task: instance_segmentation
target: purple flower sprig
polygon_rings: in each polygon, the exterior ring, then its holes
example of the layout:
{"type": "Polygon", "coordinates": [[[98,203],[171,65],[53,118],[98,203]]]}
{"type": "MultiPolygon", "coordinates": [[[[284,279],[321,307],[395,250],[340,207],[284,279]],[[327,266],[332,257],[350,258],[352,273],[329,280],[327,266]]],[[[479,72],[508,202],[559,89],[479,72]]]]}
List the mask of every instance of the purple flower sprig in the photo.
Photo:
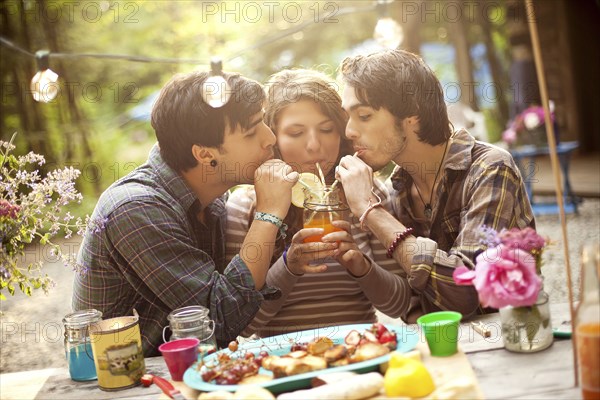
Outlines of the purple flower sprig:
{"type": "Polygon", "coordinates": [[[71,167],[53,170],[42,177],[38,168],[46,163],[44,157],[31,152],[23,156],[15,156],[11,153],[16,147],[10,142],[0,141],[0,266],[0,299],[6,299],[4,293],[14,294],[16,286],[26,294],[31,296],[32,290],[40,288],[47,292],[54,282],[46,275],[42,275],[41,270],[43,265],[42,261],[29,262],[25,256],[25,247],[38,238],[41,245],[50,245],[52,256],[61,260],[78,272],[84,273],[85,269],[78,265],[73,254],[63,254],[60,246],[52,242],[52,238],[61,233],[66,240],[74,233],[82,235],[87,231],[92,234],[98,234],[103,230],[106,221],[102,219],[79,218],[75,219],[69,212],[63,212],[64,207],[74,203],[80,203],[83,197],[76,188],[75,183],[81,172],[71,167]]]}

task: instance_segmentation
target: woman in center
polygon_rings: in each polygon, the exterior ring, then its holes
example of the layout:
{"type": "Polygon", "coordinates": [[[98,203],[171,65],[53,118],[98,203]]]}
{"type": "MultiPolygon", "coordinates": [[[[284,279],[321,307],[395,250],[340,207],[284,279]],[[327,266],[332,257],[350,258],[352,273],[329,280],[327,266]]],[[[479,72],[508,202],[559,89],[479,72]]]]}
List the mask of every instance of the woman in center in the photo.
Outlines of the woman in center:
{"type": "MultiPolygon", "coordinates": [[[[401,304],[407,304],[411,291],[401,268],[393,259],[386,258],[386,250],[373,234],[360,228],[358,216],[351,216],[350,221],[334,221],[332,225],[341,230],[324,235],[321,243],[303,243],[305,238],[324,232],[313,229],[303,229],[303,209],[292,205],[284,221],[288,226],[287,237],[278,239],[266,283],[281,290],[281,298],[263,302],[259,311],[242,335],[248,336],[254,333],[266,337],[284,333],[344,324],[371,323],[376,321],[375,308],[395,319],[401,315],[401,304]]],[[[342,156],[352,154],[351,144],[344,136],[347,118],[341,106],[341,99],[336,89],[338,85],[325,75],[315,71],[299,69],[282,71],[269,78],[265,121],[277,137],[276,155],[299,172],[310,172],[318,175],[316,163],[320,164],[328,186],[334,182],[335,168],[342,156]]],[[[234,191],[227,202],[227,253],[233,255],[244,251],[253,252],[256,248],[240,249],[253,218],[255,202],[254,190],[247,186],[234,191]]],[[[375,191],[382,201],[382,205],[389,208],[387,192],[384,185],[375,180],[375,191]]]]}

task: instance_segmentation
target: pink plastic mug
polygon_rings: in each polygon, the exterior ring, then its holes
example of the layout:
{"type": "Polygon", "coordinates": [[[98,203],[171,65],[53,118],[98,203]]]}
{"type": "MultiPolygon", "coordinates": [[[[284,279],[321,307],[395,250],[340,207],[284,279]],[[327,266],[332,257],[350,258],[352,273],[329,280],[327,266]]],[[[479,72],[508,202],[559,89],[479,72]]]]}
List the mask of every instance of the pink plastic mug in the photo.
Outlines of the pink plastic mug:
{"type": "Polygon", "coordinates": [[[198,358],[198,346],[200,342],[198,338],[183,338],[165,343],[159,346],[159,350],[162,354],[165,360],[173,381],[182,381],[184,373],[198,358]]]}

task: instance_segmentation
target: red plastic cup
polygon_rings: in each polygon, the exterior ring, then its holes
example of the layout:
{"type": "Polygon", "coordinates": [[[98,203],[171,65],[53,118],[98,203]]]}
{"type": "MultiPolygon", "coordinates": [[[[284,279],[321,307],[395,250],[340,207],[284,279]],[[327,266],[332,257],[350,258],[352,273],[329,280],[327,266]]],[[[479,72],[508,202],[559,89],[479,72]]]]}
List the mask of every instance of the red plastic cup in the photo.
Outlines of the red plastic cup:
{"type": "Polygon", "coordinates": [[[185,371],[198,359],[198,346],[200,342],[198,338],[183,338],[165,343],[159,346],[159,350],[162,354],[165,360],[173,381],[182,381],[185,371]]]}

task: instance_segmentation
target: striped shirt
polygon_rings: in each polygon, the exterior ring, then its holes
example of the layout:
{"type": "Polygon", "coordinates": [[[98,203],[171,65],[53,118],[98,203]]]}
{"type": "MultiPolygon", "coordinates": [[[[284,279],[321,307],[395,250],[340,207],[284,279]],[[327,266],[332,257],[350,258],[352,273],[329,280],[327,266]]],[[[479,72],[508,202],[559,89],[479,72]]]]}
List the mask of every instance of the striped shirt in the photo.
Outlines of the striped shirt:
{"type": "MultiPolygon", "coordinates": [[[[402,310],[408,306],[410,298],[410,290],[406,278],[402,277],[402,269],[394,260],[386,258],[386,250],[376,237],[370,233],[361,230],[357,217],[351,216],[351,233],[360,250],[370,259],[373,267],[365,276],[357,278],[353,276],[342,266],[333,259],[326,260],[327,268],[326,272],[299,276],[291,274],[280,257],[274,261],[267,275],[267,285],[279,287],[283,296],[276,300],[264,301],[254,320],[242,334],[247,336],[256,333],[260,336],[265,337],[284,333],[343,324],[360,323],[368,323],[376,321],[375,308],[394,318],[399,317],[402,310]]],[[[227,205],[226,256],[237,254],[248,231],[255,200],[254,188],[246,186],[234,191],[228,199],[227,205]]],[[[376,182],[376,190],[386,207],[390,207],[386,188],[382,183],[376,182]]]]}
{"type": "Polygon", "coordinates": [[[476,290],[471,286],[458,286],[453,282],[452,273],[457,266],[464,265],[473,268],[473,261],[478,253],[486,248],[480,242],[480,228],[485,225],[494,229],[535,227],[534,217],[521,175],[514,161],[508,152],[490,144],[479,142],[464,130],[455,132],[444,167],[444,172],[437,190],[438,200],[433,206],[432,220],[415,218],[410,194],[413,183],[410,173],[398,166],[388,181],[393,214],[405,226],[412,227],[417,238],[417,252],[413,257],[408,281],[413,293],[409,306],[402,314],[403,321],[414,322],[418,316],[432,311],[447,310],[460,311],[466,318],[480,311],[476,290]]]}
{"type": "Polygon", "coordinates": [[[157,355],[157,348],[162,342],[162,329],[168,324],[167,315],[173,310],[184,306],[201,305],[207,307],[216,326],[216,336],[221,345],[235,338],[254,316],[265,296],[276,295],[276,290],[266,287],[259,291],[255,290],[252,275],[238,254],[226,259],[224,241],[225,209],[224,198],[218,198],[207,207],[206,224],[200,223],[196,217],[201,208],[199,201],[180,175],[163,161],[158,146],[154,145],[146,163],[109,187],[101,196],[92,217],[106,219],[105,229],[98,234],[86,233],[78,255],[78,263],[87,269],[87,273],[75,277],[72,305],[74,310],[94,308],[103,312],[103,319],[131,315],[134,308],[139,313],[144,355],[157,355]]]}

